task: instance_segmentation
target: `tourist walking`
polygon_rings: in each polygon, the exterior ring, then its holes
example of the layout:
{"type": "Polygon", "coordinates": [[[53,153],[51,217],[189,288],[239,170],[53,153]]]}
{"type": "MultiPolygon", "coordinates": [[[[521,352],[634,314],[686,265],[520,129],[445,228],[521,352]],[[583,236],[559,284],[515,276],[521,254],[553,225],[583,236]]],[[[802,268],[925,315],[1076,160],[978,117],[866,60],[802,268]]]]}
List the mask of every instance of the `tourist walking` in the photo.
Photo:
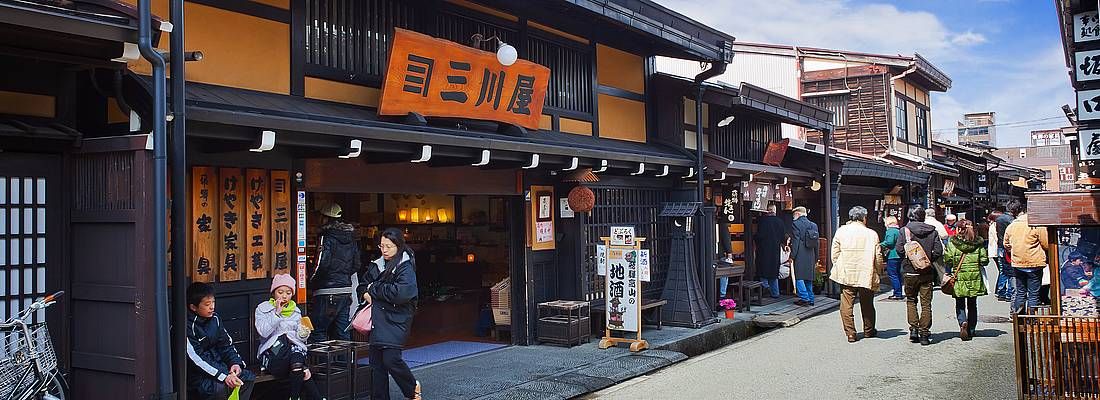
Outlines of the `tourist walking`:
{"type": "Polygon", "coordinates": [[[390,376],[395,381],[405,398],[420,400],[421,396],[421,386],[402,357],[402,353],[412,322],[418,299],[418,290],[413,252],[406,244],[401,229],[389,228],[382,232],[379,243],[382,256],[369,265],[365,274],[364,285],[359,285],[358,292],[364,302],[371,304],[371,320],[374,328],[370,331],[369,360],[372,372],[371,400],[389,400],[389,386],[390,376]]]}
{"type": "Polygon", "coordinates": [[[886,253],[886,271],[890,281],[893,290],[892,295],[886,298],[886,300],[900,301],[905,299],[902,282],[901,261],[901,257],[895,248],[900,234],[899,223],[897,218],[893,216],[889,216],[884,219],[886,230],[883,240],[880,244],[886,253]]]}
{"type": "Polygon", "coordinates": [[[858,297],[861,309],[864,338],[876,338],[874,298],[880,283],[880,274],[883,264],[883,257],[879,247],[879,238],[876,232],[866,227],[867,209],[856,205],[849,212],[849,221],[836,231],[831,245],[833,266],[830,279],[841,286],[840,317],[848,342],[853,343],[858,340],[854,326],[853,309],[854,301],[858,297]]]}
{"type": "Polygon", "coordinates": [[[810,306],[815,305],[813,287],[818,259],[819,237],[820,235],[817,224],[807,218],[809,212],[806,207],[800,206],[793,209],[793,224],[791,238],[791,256],[794,266],[794,274],[796,281],[796,290],[800,299],[794,303],[803,306],[810,306]]]}
{"type": "Polygon", "coordinates": [[[943,246],[935,227],[920,220],[926,215],[923,206],[917,205],[909,211],[910,222],[903,228],[895,249],[906,257],[902,258],[903,284],[907,300],[907,318],[910,328],[910,341],[924,345],[930,345],[930,331],[932,320],[932,307],[933,285],[937,277],[937,272],[943,275],[941,261],[943,253],[943,246]],[[915,241],[919,246],[907,251],[904,245],[915,241]],[[918,314],[918,300],[920,305],[920,311],[918,314]]]}
{"type": "Polygon", "coordinates": [[[1001,234],[999,233],[997,220],[1002,217],[1003,213],[995,211],[987,216],[988,225],[987,238],[987,250],[991,264],[998,275],[994,292],[998,301],[1009,301],[1013,295],[1013,278],[1004,267],[1003,252],[1001,249],[1003,245],[1000,240],[1001,234]]]}
{"type": "Polygon", "coordinates": [[[780,247],[783,246],[786,230],[783,221],[776,215],[777,210],[775,205],[769,205],[767,214],[758,218],[756,232],[753,237],[756,259],[756,273],[764,288],[768,289],[772,298],[778,298],[780,294],[779,287],[780,265],[780,247]]]}
{"type": "Polygon", "coordinates": [[[1011,301],[1014,299],[1016,286],[1015,281],[1015,268],[1013,268],[1010,261],[1011,255],[1005,248],[1003,238],[1008,226],[1014,221],[1016,216],[1020,213],[1021,204],[1016,200],[1012,200],[1007,205],[1005,212],[998,216],[995,221],[997,237],[998,255],[997,260],[1000,274],[1004,277],[1006,282],[1003,293],[1004,301],[1011,301]]]}
{"type": "Polygon", "coordinates": [[[944,256],[944,263],[955,267],[955,272],[947,279],[954,279],[953,289],[960,332],[960,338],[966,342],[974,336],[977,322],[977,297],[987,295],[987,290],[983,278],[985,265],[989,262],[987,245],[977,233],[972,221],[964,220],[958,223],[957,233],[950,240],[944,256]]]}
{"type": "Polygon", "coordinates": [[[945,217],[945,221],[944,228],[948,238],[955,236],[957,234],[958,226],[958,217],[954,214],[947,214],[945,217]]]}
{"type": "Polygon", "coordinates": [[[356,231],[353,225],[341,221],[342,209],[338,204],[332,203],[321,210],[322,226],[319,237],[319,252],[316,269],[311,278],[313,301],[310,305],[310,316],[315,329],[310,337],[311,343],[333,339],[350,340],[350,334],[347,329],[350,323],[350,316],[354,303],[355,285],[357,281],[352,277],[360,272],[362,264],[356,231]]]}
{"type": "Polygon", "coordinates": [[[1011,264],[1014,269],[1016,289],[1011,312],[1027,314],[1033,307],[1039,306],[1040,289],[1043,282],[1043,277],[1047,264],[1046,251],[1049,245],[1046,228],[1029,226],[1026,205],[1020,204],[1017,209],[1021,212],[1005,230],[1003,241],[1006,250],[1011,258],[1011,264]]]}

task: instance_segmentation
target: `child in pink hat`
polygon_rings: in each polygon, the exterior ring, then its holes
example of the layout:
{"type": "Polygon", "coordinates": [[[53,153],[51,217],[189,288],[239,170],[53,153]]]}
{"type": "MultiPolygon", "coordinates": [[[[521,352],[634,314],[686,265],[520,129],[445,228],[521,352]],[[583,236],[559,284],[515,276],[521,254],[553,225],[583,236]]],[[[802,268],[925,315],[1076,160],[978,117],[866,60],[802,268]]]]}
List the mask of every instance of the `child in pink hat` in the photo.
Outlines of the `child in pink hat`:
{"type": "Polygon", "coordinates": [[[262,370],[280,379],[289,378],[291,384],[290,399],[302,398],[316,400],[323,399],[311,378],[311,373],[305,363],[308,350],[305,340],[309,335],[310,331],[302,326],[302,313],[293,300],[295,281],[289,274],[280,274],[273,277],[270,289],[271,298],[257,306],[255,312],[255,327],[261,338],[261,344],[257,352],[262,370]]]}

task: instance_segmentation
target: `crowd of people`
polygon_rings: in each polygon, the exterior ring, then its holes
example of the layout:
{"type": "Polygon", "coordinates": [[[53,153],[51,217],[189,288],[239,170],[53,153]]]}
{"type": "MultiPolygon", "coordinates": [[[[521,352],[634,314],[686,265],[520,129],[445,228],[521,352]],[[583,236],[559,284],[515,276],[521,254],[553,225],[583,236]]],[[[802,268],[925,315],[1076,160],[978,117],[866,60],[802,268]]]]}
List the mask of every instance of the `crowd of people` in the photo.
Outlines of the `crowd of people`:
{"type": "Polygon", "coordinates": [[[289,389],[284,398],[320,400],[324,398],[313,381],[307,361],[308,344],[335,339],[350,340],[351,317],[370,305],[369,360],[372,371],[371,399],[388,399],[390,377],[395,381],[406,399],[421,399],[421,386],[401,356],[414,315],[418,296],[414,253],[406,244],[401,230],[393,228],[382,231],[377,241],[381,256],[365,267],[360,260],[359,239],[351,225],[341,221],[341,207],[335,203],[322,209],[322,228],[318,239],[319,256],[310,281],[312,297],[310,319],[306,319],[292,298],[296,291],[296,282],[290,275],[282,274],[273,277],[268,299],[255,307],[255,328],[260,338],[257,350],[258,369],[249,369],[215,311],[215,292],[213,286],[199,282],[192,283],[187,290],[188,301],[187,352],[189,363],[187,388],[191,397],[201,399],[250,399],[257,371],[288,381],[289,389]]]}
{"type": "Polygon", "coordinates": [[[1029,225],[1025,204],[1013,200],[1004,212],[991,213],[983,224],[948,214],[942,223],[936,219],[935,210],[916,206],[909,209],[907,222],[903,227],[895,217],[885,217],[886,230],[880,242],[878,232],[867,227],[868,210],[858,205],[849,210],[847,223],[836,231],[831,245],[833,266],[830,279],[841,287],[840,316],[849,343],[859,341],[853,319],[853,306],[858,297],[863,321],[863,337],[876,337],[874,298],[880,287],[880,274],[885,273],[890,281],[891,292],[884,301],[906,301],[910,341],[924,345],[931,344],[932,302],[936,287],[954,298],[960,339],[967,341],[975,336],[978,319],[977,298],[992,291],[1000,301],[1011,302],[1011,313],[1026,313],[1040,305],[1049,304],[1049,277],[1047,251],[1050,242],[1045,229],[1029,225]],[[986,265],[992,266],[999,276],[992,287],[987,287],[986,265]]]}

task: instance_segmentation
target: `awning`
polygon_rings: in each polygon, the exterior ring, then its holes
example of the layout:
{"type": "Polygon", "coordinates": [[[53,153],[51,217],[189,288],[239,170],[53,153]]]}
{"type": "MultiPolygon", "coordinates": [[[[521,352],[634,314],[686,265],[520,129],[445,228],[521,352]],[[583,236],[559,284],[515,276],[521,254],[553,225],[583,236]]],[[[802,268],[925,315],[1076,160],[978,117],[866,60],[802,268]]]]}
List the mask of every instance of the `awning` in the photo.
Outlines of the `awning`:
{"type": "MultiPolygon", "coordinates": [[[[738,87],[733,87],[728,85],[704,82],[703,86],[706,90],[704,101],[742,111],[747,111],[768,119],[807,128],[820,130],[825,129],[833,129],[831,112],[803,101],[779,94],[748,83],[743,83],[738,87]]],[[[694,83],[691,79],[666,73],[655,73],[655,78],[678,84],[683,89],[683,93],[689,93],[689,89],[694,83]]]]}
{"type": "Polygon", "coordinates": [[[0,119],[0,151],[12,150],[33,151],[40,150],[45,147],[53,147],[57,148],[78,146],[83,135],[74,129],[59,123],[37,124],[32,125],[25,122],[13,119],[0,119]]]}
{"type": "Polygon", "coordinates": [[[816,175],[806,171],[778,166],[773,166],[764,164],[735,161],[707,152],[704,152],[704,164],[708,171],[713,173],[724,172],[728,175],[737,176],[747,176],[750,174],[759,174],[779,178],[786,177],[803,178],[798,180],[806,181],[806,178],[812,178],[816,175]]]}
{"type": "Polygon", "coordinates": [[[876,162],[854,159],[845,159],[842,171],[842,176],[860,176],[871,177],[924,184],[928,182],[930,175],[926,172],[909,170],[895,166],[876,162]]]}
{"type": "MultiPolygon", "coordinates": [[[[111,41],[136,43],[138,34],[137,23],[137,11],[135,7],[122,1],[106,0],[40,1],[12,0],[0,0],[0,23],[15,25],[67,34],[111,41]]],[[[160,20],[154,17],[153,25],[154,35],[159,35],[160,20]]]]}

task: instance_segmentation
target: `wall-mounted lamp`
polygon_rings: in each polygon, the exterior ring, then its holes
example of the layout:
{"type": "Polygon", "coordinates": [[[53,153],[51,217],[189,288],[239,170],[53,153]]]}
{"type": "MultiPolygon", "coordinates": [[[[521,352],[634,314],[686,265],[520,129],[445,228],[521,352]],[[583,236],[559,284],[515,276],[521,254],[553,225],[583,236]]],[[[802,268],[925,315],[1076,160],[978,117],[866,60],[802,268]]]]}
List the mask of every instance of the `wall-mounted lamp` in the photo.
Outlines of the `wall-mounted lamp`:
{"type": "Polygon", "coordinates": [[[733,122],[735,118],[735,116],[731,115],[719,121],[717,124],[718,127],[723,127],[727,126],[733,122]]]}
{"type": "Polygon", "coordinates": [[[259,146],[255,148],[250,149],[251,152],[263,152],[272,150],[275,144],[276,139],[276,135],[275,131],[268,130],[264,130],[262,133],[259,146]]]}
{"type": "Polygon", "coordinates": [[[518,52],[516,48],[508,44],[495,35],[487,38],[486,39],[481,33],[472,35],[471,40],[473,47],[480,48],[480,44],[487,41],[494,40],[498,41],[498,47],[496,53],[498,62],[505,66],[513,65],[518,59],[518,52]]]}
{"type": "Polygon", "coordinates": [[[810,187],[812,191],[816,191],[815,192],[820,190],[822,186],[821,183],[816,180],[813,180],[810,187]]]}
{"type": "Polygon", "coordinates": [[[466,256],[466,262],[469,263],[475,263],[476,261],[476,255],[473,253],[468,253],[466,256]]]}

